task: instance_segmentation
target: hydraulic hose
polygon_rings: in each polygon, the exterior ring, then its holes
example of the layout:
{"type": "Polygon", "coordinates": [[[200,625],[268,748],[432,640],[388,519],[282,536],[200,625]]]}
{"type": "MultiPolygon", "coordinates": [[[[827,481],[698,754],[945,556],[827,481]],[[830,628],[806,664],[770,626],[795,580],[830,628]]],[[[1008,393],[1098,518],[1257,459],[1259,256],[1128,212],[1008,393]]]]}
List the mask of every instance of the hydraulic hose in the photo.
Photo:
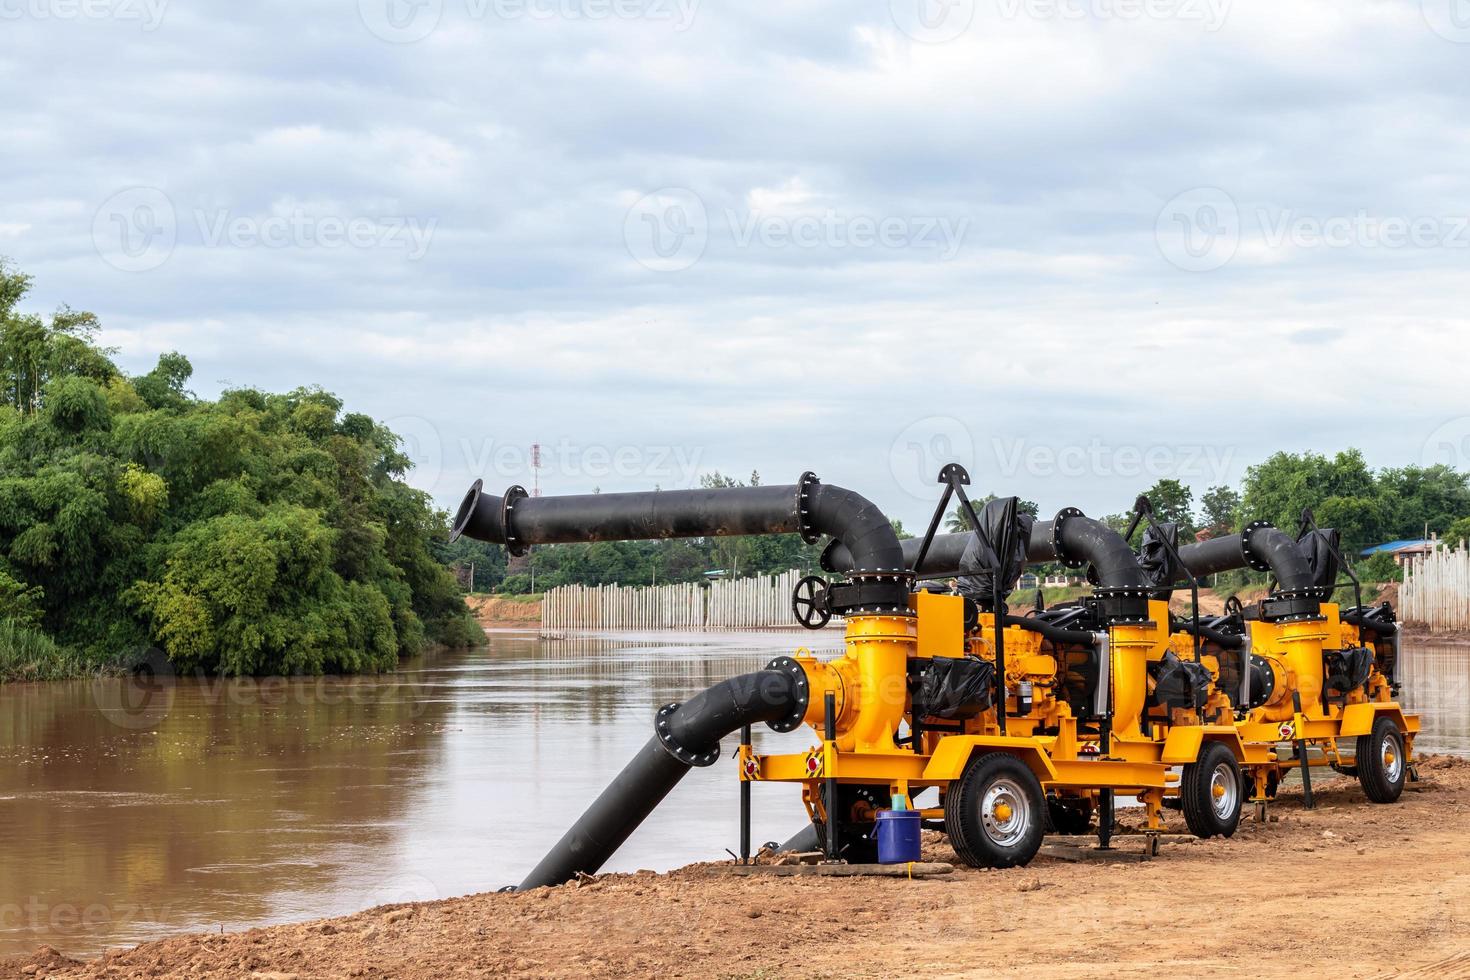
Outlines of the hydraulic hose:
{"type": "Polygon", "coordinates": [[[1007,614],[1004,619],[1004,625],[1020,627],[1025,630],[1036,633],[1053,642],[1086,646],[1090,648],[1095,645],[1096,637],[1094,633],[1084,630],[1072,630],[1052,625],[1034,618],[1007,614]]]}
{"type": "Polygon", "coordinates": [[[738,535],[800,533],[809,543],[828,533],[842,543],[851,558],[853,575],[901,574],[904,568],[903,553],[891,524],[877,507],[856,492],[823,484],[809,472],[795,485],[534,497],[515,485],[498,498],[484,493],[481,480],[476,480],[461,503],[451,527],[451,542],[463,534],[479,540],[504,544],[513,555],[534,544],[738,535]]]}
{"type": "Polygon", "coordinates": [[[1187,619],[1174,622],[1171,629],[1195,635],[1215,643],[1225,649],[1239,649],[1243,646],[1245,639],[1244,635],[1226,633],[1201,624],[1196,631],[1193,623],[1187,619]]]}
{"type": "Polygon", "coordinates": [[[694,765],[710,765],[720,757],[719,739],[751,723],[800,720],[807,698],[805,676],[793,662],[782,658],[778,666],[721,681],[681,705],[670,705],[659,711],[655,734],[516,889],[521,890],[561,884],[583,874],[595,873],[694,765]]]}

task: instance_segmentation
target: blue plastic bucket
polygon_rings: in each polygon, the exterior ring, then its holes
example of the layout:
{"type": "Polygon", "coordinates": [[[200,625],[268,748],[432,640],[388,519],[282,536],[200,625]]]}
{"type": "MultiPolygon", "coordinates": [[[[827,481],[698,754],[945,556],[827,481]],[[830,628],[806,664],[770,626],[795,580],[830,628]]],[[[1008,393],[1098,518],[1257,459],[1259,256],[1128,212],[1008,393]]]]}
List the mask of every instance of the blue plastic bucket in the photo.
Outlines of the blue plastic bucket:
{"type": "Polygon", "coordinates": [[[883,810],[876,814],[876,837],[879,864],[895,864],[920,861],[921,855],[921,820],[919,810],[883,810]]]}

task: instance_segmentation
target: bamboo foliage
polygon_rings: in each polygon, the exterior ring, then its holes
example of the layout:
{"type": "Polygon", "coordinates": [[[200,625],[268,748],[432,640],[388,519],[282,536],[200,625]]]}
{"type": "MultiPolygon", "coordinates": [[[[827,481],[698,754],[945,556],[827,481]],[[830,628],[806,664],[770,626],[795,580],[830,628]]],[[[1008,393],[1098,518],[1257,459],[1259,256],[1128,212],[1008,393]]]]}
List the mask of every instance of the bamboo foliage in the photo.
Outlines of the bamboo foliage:
{"type": "Polygon", "coordinates": [[[1441,549],[1411,561],[1405,566],[1403,584],[1400,595],[1400,615],[1404,622],[1424,626],[1433,631],[1470,630],[1470,552],[1463,543],[1455,550],[1441,549]]]}
{"type": "Polygon", "coordinates": [[[608,630],[702,630],[751,629],[792,625],[791,595],[802,573],[794,569],[785,573],[711,582],[707,588],[698,583],[676,583],[658,586],[590,586],[570,585],[553,588],[543,595],[541,629],[543,633],[608,630]]]}

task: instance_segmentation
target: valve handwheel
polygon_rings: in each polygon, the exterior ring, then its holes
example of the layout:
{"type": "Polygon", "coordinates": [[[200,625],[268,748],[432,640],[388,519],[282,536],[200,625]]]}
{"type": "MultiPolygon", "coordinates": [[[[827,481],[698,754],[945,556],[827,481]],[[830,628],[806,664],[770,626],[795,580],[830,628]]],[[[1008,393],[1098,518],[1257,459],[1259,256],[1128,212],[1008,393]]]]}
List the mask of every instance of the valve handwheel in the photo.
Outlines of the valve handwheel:
{"type": "Polygon", "coordinates": [[[827,583],[821,576],[806,576],[797,583],[793,591],[792,600],[792,611],[797,621],[805,628],[813,630],[822,628],[829,622],[831,615],[828,599],[827,583]]]}

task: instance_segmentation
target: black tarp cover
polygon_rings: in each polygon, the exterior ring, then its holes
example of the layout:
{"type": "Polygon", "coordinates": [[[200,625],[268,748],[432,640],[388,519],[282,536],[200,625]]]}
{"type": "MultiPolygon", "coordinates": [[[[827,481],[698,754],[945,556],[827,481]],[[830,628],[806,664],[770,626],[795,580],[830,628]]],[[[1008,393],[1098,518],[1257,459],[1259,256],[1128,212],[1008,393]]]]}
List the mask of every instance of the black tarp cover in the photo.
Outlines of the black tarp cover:
{"type": "Polygon", "coordinates": [[[1139,565],[1150,585],[1154,586],[1153,599],[1169,599],[1174,583],[1187,579],[1187,573],[1182,564],[1175,559],[1178,550],[1179,532],[1177,525],[1171,522],[1163,522],[1145,527],[1138,552],[1139,565]]]}
{"type": "Polygon", "coordinates": [[[1298,546],[1306,558],[1313,573],[1318,598],[1325,599],[1329,597],[1339,570],[1337,560],[1333,550],[1340,546],[1340,533],[1334,528],[1309,529],[1298,541],[1298,546]]]}
{"type": "Polygon", "coordinates": [[[916,679],[912,690],[913,714],[915,718],[935,717],[945,719],[966,719],[975,717],[992,705],[994,688],[994,663],[975,657],[954,658],[946,657],[933,657],[916,679]]]}
{"type": "Polygon", "coordinates": [[[1027,549],[1034,518],[1019,509],[1019,500],[1015,496],[988,501],[978,513],[980,527],[973,532],[960,560],[959,592],[976,603],[982,610],[989,611],[994,608],[998,580],[1000,598],[1004,599],[1013,589],[1026,564],[1027,549]]]}

